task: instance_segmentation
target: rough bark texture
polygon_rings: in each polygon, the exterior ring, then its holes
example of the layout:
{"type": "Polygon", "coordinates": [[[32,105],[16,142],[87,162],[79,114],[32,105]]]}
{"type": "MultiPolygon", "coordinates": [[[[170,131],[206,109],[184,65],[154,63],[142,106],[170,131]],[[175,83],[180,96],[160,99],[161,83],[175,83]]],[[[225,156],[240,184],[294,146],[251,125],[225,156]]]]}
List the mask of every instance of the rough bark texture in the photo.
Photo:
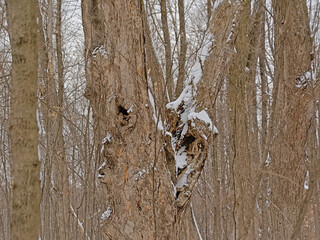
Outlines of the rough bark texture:
{"type": "Polygon", "coordinates": [[[303,186],[308,166],[307,160],[309,153],[306,152],[306,143],[312,115],[312,86],[310,76],[311,52],[311,41],[309,29],[306,2],[301,0],[293,1],[273,1],[275,17],[275,78],[278,85],[277,106],[276,111],[279,115],[276,119],[275,123],[276,130],[271,151],[271,167],[274,172],[285,178],[293,180],[294,184],[289,181],[283,180],[276,176],[271,178],[272,200],[273,209],[272,218],[272,228],[276,229],[273,233],[273,237],[277,239],[287,239],[291,236],[295,223],[298,218],[299,210],[306,192],[303,186]]]}
{"type": "Polygon", "coordinates": [[[238,30],[236,34],[235,47],[235,55],[229,67],[229,79],[227,87],[229,105],[230,137],[233,140],[231,148],[234,185],[235,196],[234,210],[236,238],[240,238],[244,236],[246,231],[245,227],[245,223],[248,218],[248,214],[250,206],[250,199],[253,188],[251,183],[255,181],[256,170],[260,160],[260,154],[258,140],[257,106],[256,99],[256,80],[255,71],[258,54],[258,41],[260,34],[259,22],[261,21],[259,18],[259,8],[262,8],[261,4],[257,4],[250,14],[250,1],[243,1],[239,6],[239,21],[234,24],[238,25],[238,30]]]}
{"type": "Polygon", "coordinates": [[[11,147],[13,163],[12,168],[13,183],[12,186],[12,206],[11,229],[11,239],[17,240],[22,239],[30,240],[33,239],[38,239],[40,224],[40,163],[38,159],[37,149],[38,141],[38,130],[36,118],[37,98],[37,75],[38,71],[37,28],[36,20],[37,12],[37,1],[28,1],[24,2],[13,0],[7,1],[9,30],[12,50],[12,60],[11,103],[10,126],[11,147]]]}
{"type": "MultiPolygon", "coordinates": [[[[207,125],[200,121],[183,121],[181,115],[193,109],[182,100],[175,112],[172,108],[165,111],[165,89],[161,71],[154,53],[144,11],[143,1],[123,1],[97,2],[83,1],[82,5],[86,44],[87,70],[87,89],[85,95],[90,101],[93,108],[93,112],[95,135],[101,149],[99,174],[99,178],[104,187],[109,206],[109,214],[104,218],[102,223],[105,236],[110,239],[192,239],[196,236],[190,212],[189,202],[193,188],[199,177],[207,156],[207,139],[210,135],[207,125]],[[174,156],[179,149],[185,149],[189,168],[180,169],[176,172],[174,156]],[[167,134],[173,137],[164,143],[162,124],[165,118],[167,134]],[[189,185],[177,184],[180,178],[185,178],[189,185]],[[184,135],[180,135],[184,126],[189,129],[184,135]],[[176,141],[176,145],[172,146],[171,141],[176,141]]],[[[200,100],[196,105],[204,109],[204,105],[200,100]]]]}
{"type": "Polygon", "coordinates": [[[141,3],[134,1],[113,1],[90,6],[88,2],[84,1],[83,5],[88,58],[88,67],[91,74],[88,78],[87,96],[90,100],[93,107],[95,124],[100,124],[95,129],[95,136],[105,136],[98,140],[102,142],[101,163],[105,163],[99,171],[100,180],[105,187],[111,212],[110,216],[102,222],[105,235],[111,239],[173,239],[176,232],[174,228],[175,212],[172,189],[164,162],[164,157],[156,127],[152,118],[152,107],[148,100],[147,70],[145,66],[145,53],[142,11],[141,3]],[[104,51],[97,51],[99,48],[104,51]]]}

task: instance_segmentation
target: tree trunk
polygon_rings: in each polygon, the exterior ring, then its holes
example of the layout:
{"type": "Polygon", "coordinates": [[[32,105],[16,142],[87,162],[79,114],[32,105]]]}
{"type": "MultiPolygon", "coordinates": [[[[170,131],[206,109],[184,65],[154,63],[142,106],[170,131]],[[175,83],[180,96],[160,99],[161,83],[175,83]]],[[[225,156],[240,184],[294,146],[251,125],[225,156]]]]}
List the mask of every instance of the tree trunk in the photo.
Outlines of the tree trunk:
{"type": "MultiPolygon", "coordinates": [[[[87,88],[85,95],[90,101],[93,109],[94,127],[94,134],[100,148],[100,159],[99,178],[104,187],[108,201],[108,205],[101,217],[104,234],[110,239],[180,239],[185,235],[192,239],[197,235],[194,230],[191,214],[185,215],[189,208],[189,202],[193,188],[199,177],[207,156],[207,148],[211,133],[212,125],[208,119],[200,120],[195,110],[208,106],[203,97],[195,100],[196,96],[189,95],[197,90],[190,85],[184,92],[185,96],[192,97],[189,101],[183,97],[165,107],[165,86],[162,73],[154,53],[144,11],[143,1],[119,1],[104,3],[83,0],[82,5],[86,45],[86,65],[87,88]],[[176,155],[183,152],[186,156],[185,165],[178,167],[174,164],[176,155]],[[164,119],[168,125],[164,128],[164,119]]],[[[201,112],[207,117],[205,111],[201,112]]]]}
{"type": "Polygon", "coordinates": [[[37,40],[37,25],[36,21],[37,13],[37,1],[30,1],[24,2],[13,0],[7,0],[8,14],[8,19],[9,29],[12,51],[12,62],[11,101],[10,126],[11,148],[13,162],[12,169],[13,182],[12,189],[12,200],[11,239],[38,239],[40,226],[40,164],[37,151],[38,145],[38,130],[36,118],[37,100],[38,49],[37,40]]]}
{"type": "Polygon", "coordinates": [[[70,186],[69,179],[68,166],[66,158],[65,148],[65,144],[63,132],[63,118],[64,110],[63,112],[64,102],[64,70],[62,52],[62,35],[61,26],[62,2],[61,0],[57,0],[57,8],[56,31],[56,46],[58,78],[57,109],[57,138],[57,151],[56,153],[57,157],[56,161],[57,167],[57,180],[59,191],[60,192],[58,201],[59,213],[59,217],[60,225],[62,225],[60,233],[60,239],[70,239],[70,233],[69,229],[70,223],[70,216],[69,212],[70,204],[70,186]]]}
{"type": "Polygon", "coordinates": [[[160,1],[161,11],[161,19],[163,35],[165,52],[165,73],[166,78],[165,78],[169,96],[171,101],[174,99],[174,85],[172,73],[172,64],[171,47],[171,43],[169,31],[167,16],[167,6],[166,1],[168,0],[162,0],[160,1]]]}
{"type": "Polygon", "coordinates": [[[311,54],[311,40],[308,23],[308,15],[306,5],[306,1],[302,0],[273,1],[275,28],[275,79],[278,83],[279,88],[278,103],[276,110],[277,114],[275,125],[276,132],[271,153],[272,160],[271,167],[274,172],[285,178],[293,180],[296,184],[283,180],[277,176],[271,178],[272,204],[274,210],[272,214],[273,224],[272,228],[275,229],[272,236],[276,239],[288,239],[294,230],[295,223],[298,219],[299,210],[302,204],[306,191],[303,187],[307,168],[306,158],[312,153],[307,153],[306,145],[309,127],[312,115],[312,87],[310,76],[311,54]]]}
{"type": "Polygon", "coordinates": [[[187,42],[186,37],[185,16],[184,4],[184,0],[178,0],[179,21],[179,33],[180,41],[179,62],[179,70],[175,95],[176,99],[181,94],[184,87],[184,82],[186,75],[185,65],[186,65],[187,42]]]}
{"type": "Polygon", "coordinates": [[[120,1],[94,5],[90,5],[89,1],[82,1],[83,17],[85,30],[87,58],[87,90],[86,95],[91,102],[95,124],[95,136],[101,147],[101,167],[99,171],[100,181],[104,186],[108,200],[108,205],[102,218],[103,231],[108,239],[174,239],[176,235],[175,226],[175,217],[174,198],[166,167],[163,161],[164,155],[161,149],[160,137],[152,117],[153,106],[149,103],[147,81],[146,56],[144,42],[142,4],[134,1],[120,1]]]}

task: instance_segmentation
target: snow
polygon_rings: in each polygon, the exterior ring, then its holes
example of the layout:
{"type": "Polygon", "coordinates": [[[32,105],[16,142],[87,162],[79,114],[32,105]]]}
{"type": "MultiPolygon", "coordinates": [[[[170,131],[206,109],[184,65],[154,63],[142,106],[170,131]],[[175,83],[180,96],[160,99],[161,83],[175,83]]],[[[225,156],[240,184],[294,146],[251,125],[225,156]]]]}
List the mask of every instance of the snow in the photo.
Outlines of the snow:
{"type": "Polygon", "coordinates": [[[100,151],[101,151],[102,154],[104,150],[104,144],[106,143],[110,143],[112,138],[112,135],[109,133],[108,132],[106,136],[102,141],[102,146],[100,151]]]}
{"type": "MultiPolygon", "coordinates": [[[[229,43],[231,41],[234,34],[235,29],[236,25],[236,18],[239,12],[240,11],[236,11],[236,12],[232,21],[232,25],[231,30],[230,32],[227,40],[226,43],[229,43]]],[[[237,52],[236,49],[237,48],[234,48],[235,52],[237,52]]]]}
{"type": "Polygon", "coordinates": [[[176,171],[178,171],[178,167],[180,169],[183,169],[187,164],[187,155],[185,147],[183,147],[178,150],[178,151],[175,155],[176,167],[176,171]]]}
{"type": "Polygon", "coordinates": [[[305,88],[307,86],[308,82],[310,82],[312,75],[311,77],[311,72],[309,71],[306,72],[296,77],[296,87],[299,88],[305,88]]]}
{"type": "Polygon", "coordinates": [[[191,102],[193,98],[192,90],[192,86],[191,85],[187,85],[189,86],[186,86],[178,98],[174,101],[167,104],[166,107],[167,109],[171,109],[177,112],[178,110],[178,108],[182,102],[183,101],[185,105],[191,102]]]}
{"type": "Polygon", "coordinates": [[[219,7],[219,5],[225,0],[217,0],[214,2],[213,9],[214,10],[219,7]]]}
{"type": "Polygon", "coordinates": [[[106,162],[103,162],[99,168],[98,170],[101,170],[106,164],[106,162]]]}
{"type": "Polygon", "coordinates": [[[188,178],[187,180],[188,175],[192,172],[193,168],[193,164],[191,164],[187,166],[187,170],[183,174],[178,180],[176,184],[176,188],[181,188],[183,186],[188,185],[188,178]]]}
{"type": "Polygon", "coordinates": [[[101,219],[102,220],[106,220],[111,216],[112,212],[112,210],[110,206],[109,206],[103,214],[102,212],[101,219]]]}
{"type": "MultiPolygon", "coordinates": [[[[180,95],[176,100],[169,103],[166,106],[167,109],[176,112],[179,116],[182,124],[178,126],[181,131],[178,138],[166,133],[166,134],[171,136],[171,142],[172,148],[175,152],[174,159],[175,157],[176,172],[178,172],[178,169],[183,169],[187,167],[183,174],[180,175],[174,188],[174,194],[176,191],[176,189],[188,184],[188,176],[193,170],[193,165],[188,163],[187,151],[185,147],[181,147],[180,149],[176,149],[177,143],[183,140],[184,137],[188,131],[189,127],[196,127],[195,121],[198,120],[202,122],[207,126],[209,130],[215,134],[219,133],[217,129],[213,124],[211,119],[205,109],[198,112],[196,110],[197,103],[196,99],[197,89],[197,85],[201,78],[202,77],[201,62],[204,62],[210,50],[213,37],[211,36],[207,36],[206,42],[203,46],[198,52],[199,58],[195,63],[192,68],[190,72],[191,77],[188,79],[187,84],[180,95]]],[[[207,139],[207,137],[204,133],[200,132],[204,139],[207,139]]],[[[151,104],[153,103],[151,100],[151,104]]]]}
{"type": "Polygon", "coordinates": [[[203,122],[207,124],[209,127],[210,131],[212,131],[212,125],[213,125],[211,120],[206,111],[204,110],[202,110],[202,111],[198,113],[194,112],[191,112],[188,116],[188,120],[191,120],[192,122],[192,126],[196,126],[195,125],[193,122],[193,120],[198,119],[203,122]]]}
{"type": "Polygon", "coordinates": [[[136,179],[136,181],[140,179],[144,179],[144,175],[147,174],[149,174],[149,170],[148,169],[146,170],[147,169],[143,169],[139,171],[138,172],[136,175],[135,181],[136,179]]]}
{"type": "Polygon", "coordinates": [[[215,127],[214,125],[213,134],[219,134],[219,132],[217,128],[216,129],[216,125],[215,127]]]}
{"type": "MultiPolygon", "coordinates": [[[[42,128],[41,119],[40,115],[39,108],[37,108],[36,113],[36,118],[38,129],[38,136],[41,136],[42,132],[44,132],[44,129],[42,128]]],[[[41,161],[41,146],[39,142],[37,147],[38,151],[38,161],[42,162],[41,161]]]]}
{"type": "Polygon", "coordinates": [[[103,178],[106,176],[104,174],[100,174],[99,171],[100,173],[100,169],[101,171],[103,167],[106,166],[106,162],[104,161],[100,166],[98,169],[98,174],[98,178],[103,178]]]}
{"type": "Polygon", "coordinates": [[[79,226],[84,234],[88,240],[90,240],[90,238],[86,232],[85,231],[83,224],[80,220],[75,211],[72,205],[70,203],[70,208],[73,215],[77,220],[79,226]]]}
{"type": "Polygon", "coordinates": [[[306,175],[304,183],[304,189],[308,190],[309,188],[309,172],[307,169],[306,174],[306,175]]]}
{"type": "Polygon", "coordinates": [[[106,142],[110,143],[111,141],[112,135],[109,133],[107,133],[106,137],[102,140],[102,144],[105,144],[106,142]]]}
{"type": "MultiPolygon", "coordinates": [[[[229,43],[231,40],[233,35],[233,31],[231,31],[226,42],[229,43]]],[[[237,52],[235,47],[234,50],[236,52],[237,52]]]]}
{"type": "Polygon", "coordinates": [[[133,105],[131,105],[127,112],[129,113],[133,112],[133,105]]]}
{"type": "Polygon", "coordinates": [[[96,57],[99,52],[100,54],[100,55],[106,58],[108,57],[108,53],[106,49],[105,50],[104,46],[99,46],[95,48],[94,49],[92,52],[92,56],[95,58],[96,57]]]}
{"type": "Polygon", "coordinates": [[[108,97],[108,102],[111,102],[115,97],[116,99],[116,94],[112,94],[112,95],[108,97]]]}
{"type": "Polygon", "coordinates": [[[270,153],[268,152],[266,161],[265,162],[266,166],[269,166],[271,162],[271,160],[270,153]]]}
{"type": "Polygon", "coordinates": [[[156,108],[155,106],[155,102],[152,94],[149,88],[148,91],[149,101],[152,107],[153,112],[153,116],[155,124],[157,125],[157,129],[160,131],[163,131],[164,129],[161,117],[160,117],[159,113],[156,108]]]}
{"type": "Polygon", "coordinates": [[[200,80],[202,76],[202,63],[204,63],[206,59],[209,55],[210,49],[211,51],[212,46],[215,41],[214,37],[212,34],[208,34],[205,39],[204,42],[204,44],[199,51],[197,60],[191,70],[191,73],[194,86],[198,85],[197,84],[200,80]]]}

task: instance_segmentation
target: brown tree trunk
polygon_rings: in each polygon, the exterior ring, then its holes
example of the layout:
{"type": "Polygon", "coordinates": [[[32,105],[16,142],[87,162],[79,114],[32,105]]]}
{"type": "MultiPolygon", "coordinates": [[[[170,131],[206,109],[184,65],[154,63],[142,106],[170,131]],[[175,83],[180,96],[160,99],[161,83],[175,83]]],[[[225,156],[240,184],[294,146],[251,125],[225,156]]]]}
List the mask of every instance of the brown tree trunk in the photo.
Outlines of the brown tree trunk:
{"type": "Polygon", "coordinates": [[[90,5],[89,1],[83,1],[82,5],[86,40],[87,62],[87,90],[86,95],[91,102],[95,124],[95,137],[102,147],[101,154],[101,162],[102,166],[99,171],[100,181],[104,186],[108,199],[108,206],[102,218],[103,231],[108,239],[174,239],[177,233],[175,229],[175,217],[174,198],[171,185],[169,181],[161,147],[160,138],[152,116],[153,106],[149,103],[147,81],[146,76],[149,72],[146,68],[145,38],[143,28],[142,2],[126,1],[109,2],[104,4],[90,5]]]}
{"type": "Polygon", "coordinates": [[[171,48],[171,44],[169,30],[167,16],[167,6],[166,1],[168,0],[162,0],[160,1],[161,11],[161,19],[163,35],[165,52],[165,73],[166,78],[165,78],[169,96],[171,101],[174,100],[174,92],[175,94],[172,72],[172,63],[171,48]]]}
{"type": "Polygon", "coordinates": [[[24,2],[12,0],[8,0],[7,3],[9,30],[12,50],[12,67],[10,128],[11,148],[13,162],[12,169],[13,182],[12,187],[12,198],[11,239],[38,239],[39,235],[40,223],[40,163],[38,159],[38,130],[36,118],[37,100],[38,49],[37,40],[37,1],[30,1],[24,2]]]}
{"type": "Polygon", "coordinates": [[[310,54],[311,50],[311,41],[308,23],[308,15],[306,7],[306,1],[302,0],[297,0],[293,1],[273,1],[275,28],[275,81],[279,82],[278,104],[276,110],[278,116],[275,122],[276,134],[271,152],[272,160],[271,166],[273,171],[281,176],[288,179],[292,179],[297,185],[291,183],[276,176],[271,178],[272,202],[273,210],[272,215],[274,232],[273,237],[277,239],[288,239],[294,230],[294,225],[298,218],[300,208],[302,204],[306,191],[303,187],[306,174],[306,158],[310,153],[306,153],[306,146],[308,131],[312,114],[312,86],[310,83],[310,68],[311,58],[310,54]]]}
{"type": "MultiPolygon", "coordinates": [[[[104,235],[110,239],[180,239],[184,236],[191,240],[197,235],[189,211],[189,203],[193,188],[199,177],[206,159],[208,142],[212,125],[209,121],[200,119],[194,110],[202,109],[208,106],[203,96],[187,103],[181,100],[171,103],[165,109],[165,90],[161,70],[154,54],[143,5],[143,1],[119,1],[104,3],[92,2],[83,0],[82,5],[86,45],[86,65],[87,89],[85,95],[90,101],[93,109],[94,127],[94,135],[101,150],[99,154],[101,166],[99,170],[99,179],[102,184],[108,199],[108,205],[101,217],[104,235]],[[185,150],[186,158],[186,166],[179,168],[175,166],[176,154],[185,150]],[[183,117],[185,113],[189,113],[187,120],[183,117]],[[168,124],[164,130],[163,120],[168,124]],[[167,132],[165,142],[163,133],[167,132]],[[181,135],[183,128],[187,130],[181,135]]],[[[192,86],[189,87],[185,94],[191,94],[192,86]]]]}
{"type": "Polygon", "coordinates": [[[185,0],[178,0],[179,21],[179,32],[180,42],[179,63],[179,70],[175,95],[177,98],[180,95],[184,87],[184,82],[186,75],[185,65],[186,65],[187,42],[186,35],[185,18],[184,1],[185,0]]]}

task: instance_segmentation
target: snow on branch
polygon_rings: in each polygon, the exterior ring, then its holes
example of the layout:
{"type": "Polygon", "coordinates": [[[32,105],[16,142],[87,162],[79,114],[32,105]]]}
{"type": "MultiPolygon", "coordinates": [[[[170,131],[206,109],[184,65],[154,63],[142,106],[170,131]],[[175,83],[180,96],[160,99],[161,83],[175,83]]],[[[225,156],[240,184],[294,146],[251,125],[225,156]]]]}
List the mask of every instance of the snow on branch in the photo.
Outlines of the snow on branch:
{"type": "Polygon", "coordinates": [[[83,233],[87,240],[90,240],[90,238],[86,232],[85,231],[83,224],[76,213],[72,205],[70,203],[70,209],[72,214],[76,220],[80,229],[81,229],[82,234],[83,233]]]}
{"type": "Polygon", "coordinates": [[[177,206],[183,208],[190,198],[192,190],[200,175],[207,157],[209,137],[213,134],[217,134],[217,131],[212,122],[209,116],[205,110],[196,111],[197,107],[196,96],[197,89],[194,83],[194,84],[187,85],[177,100],[166,105],[166,115],[167,119],[166,130],[169,134],[166,134],[166,152],[168,168],[171,174],[171,178],[173,182],[174,190],[177,206]]]}

